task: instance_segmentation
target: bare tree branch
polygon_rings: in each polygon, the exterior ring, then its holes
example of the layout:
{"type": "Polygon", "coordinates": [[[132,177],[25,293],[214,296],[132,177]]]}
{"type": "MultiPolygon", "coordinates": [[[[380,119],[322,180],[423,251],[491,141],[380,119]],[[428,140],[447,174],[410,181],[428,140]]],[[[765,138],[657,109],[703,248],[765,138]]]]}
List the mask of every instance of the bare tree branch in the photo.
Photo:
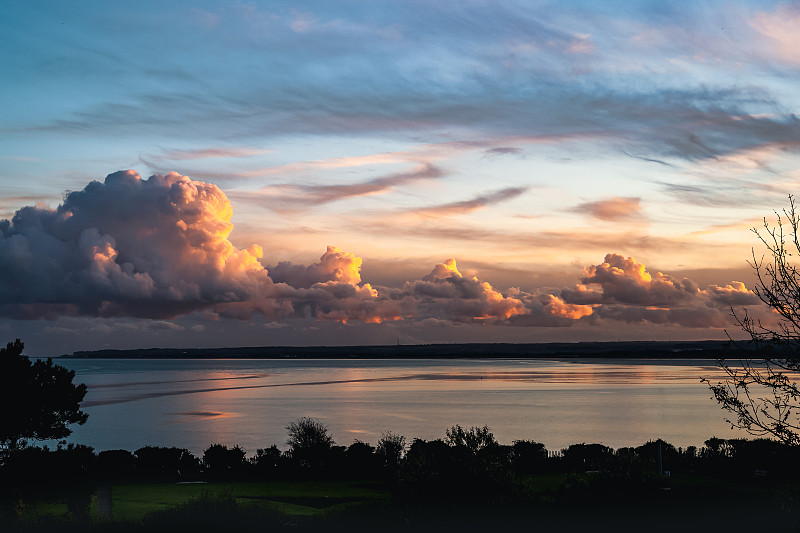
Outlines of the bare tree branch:
{"type": "Polygon", "coordinates": [[[721,358],[717,363],[727,376],[722,380],[715,382],[703,379],[723,409],[732,415],[727,422],[756,436],[771,437],[790,445],[800,445],[800,390],[796,381],[800,371],[800,270],[793,262],[800,254],[800,221],[793,196],[789,196],[789,207],[776,214],[776,224],[771,226],[765,217],[762,229],[753,228],[753,232],[766,249],[766,253],[760,257],[752,250],[752,261],[748,261],[756,276],[755,295],[778,317],[776,325],[770,326],[749,315],[746,309],[738,312],[732,309],[733,322],[750,337],[746,346],[739,345],[743,353],[736,364],[721,358]]]}

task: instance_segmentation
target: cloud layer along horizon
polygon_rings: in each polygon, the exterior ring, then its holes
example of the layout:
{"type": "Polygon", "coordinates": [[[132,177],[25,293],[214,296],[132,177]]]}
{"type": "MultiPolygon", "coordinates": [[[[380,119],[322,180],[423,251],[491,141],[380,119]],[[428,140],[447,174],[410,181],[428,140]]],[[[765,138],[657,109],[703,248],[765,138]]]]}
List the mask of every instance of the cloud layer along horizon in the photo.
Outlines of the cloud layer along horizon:
{"type": "MultiPolygon", "coordinates": [[[[371,323],[402,320],[431,324],[464,323],[527,326],[568,326],[579,320],[600,322],[607,320],[700,327],[727,327],[731,307],[760,305],[757,297],[740,282],[700,287],[690,279],[648,272],[645,265],[632,258],[609,253],[600,264],[587,266],[575,288],[549,288],[529,292],[513,287],[503,292],[477,277],[463,275],[452,258],[434,266],[429,274],[396,287],[373,286],[361,279],[362,258],[330,245],[317,263],[303,266],[284,261],[265,268],[261,261],[265,252],[257,243],[240,250],[229,241],[233,209],[226,195],[216,186],[172,172],[143,179],[133,169],[109,174],[103,183],[93,181],[82,190],[68,193],[56,210],[36,205],[19,209],[10,221],[0,219],[0,315],[16,319],[52,319],[65,316],[118,317],[169,319],[195,312],[211,321],[224,317],[248,320],[257,315],[275,321],[298,317],[371,323]]],[[[606,217],[637,211],[638,201],[619,198],[631,205],[607,215],[603,202],[587,204],[606,217]]]]}

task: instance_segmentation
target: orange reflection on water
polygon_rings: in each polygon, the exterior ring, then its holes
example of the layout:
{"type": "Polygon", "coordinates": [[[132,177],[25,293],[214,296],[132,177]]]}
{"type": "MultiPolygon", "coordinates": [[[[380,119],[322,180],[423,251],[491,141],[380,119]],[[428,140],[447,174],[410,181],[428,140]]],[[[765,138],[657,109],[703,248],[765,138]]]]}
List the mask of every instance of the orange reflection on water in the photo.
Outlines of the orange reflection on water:
{"type": "MultiPolygon", "coordinates": [[[[261,382],[260,376],[243,376],[239,374],[230,372],[210,371],[203,373],[200,379],[214,384],[214,386],[205,388],[201,393],[190,393],[186,395],[178,395],[176,399],[185,410],[172,412],[175,418],[173,423],[195,425],[201,430],[209,445],[214,444],[236,445],[236,419],[243,415],[230,409],[232,401],[243,384],[254,385],[261,382]]],[[[193,384],[188,390],[196,390],[193,384]]]]}
{"type": "Polygon", "coordinates": [[[186,411],[184,412],[169,413],[174,415],[186,417],[186,421],[193,422],[199,420],[204,420],[218,418],[224,418],[241,416],[237,413],[206,411],[186,411]]]}
{"type": "MultiPolygon", "coordinates": [[[[285,445],[287,423],[302,416],[315,417],[328,424],[336,442],[346,446],[356,438],[374,444],[385,429],[408,437],[439,438],[449,425],[489,425],[500,441],[509,442],[516,438],[533,438],[553,446],[592,440],[619,445],[636,444],[659,436],[678,445],[701,444],[710,432],[728,437],[727,426],[699,377],[715,379],[721,371],[710,361],[562,359],[558,360],[326,361],[229,361],[131,362],[128,366],[147,371],[90,374],[89,399],[83,404],[92,410],[89,425],[79,428],[76,439],[89,435],[98,446],[112,448],[174,443],[200,453],[212,443],[243,446],[248,452],[275,443],[285,445]]],[[[119,363],[100,363],[115,369],[119,363]]]]}

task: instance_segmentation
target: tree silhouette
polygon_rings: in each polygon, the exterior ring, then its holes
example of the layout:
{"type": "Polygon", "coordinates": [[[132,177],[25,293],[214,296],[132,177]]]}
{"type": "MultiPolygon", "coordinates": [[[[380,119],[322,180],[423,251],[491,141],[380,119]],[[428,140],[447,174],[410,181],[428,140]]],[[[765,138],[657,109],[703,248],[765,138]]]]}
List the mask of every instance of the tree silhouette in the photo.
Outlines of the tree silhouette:
{"type": "Polygon", "coordinates": [[[80,404],[86,393],[86,386],[72,384],[76,372],[52,363],[52,359],[31,361],[28,357],[22,354],[24,344],[18,339],[0,350],[0,405],[3,405],[3,420],[0,426],[0,451],[8,451],[23,447],[29,439],[39,440],[62,439],[70,435],[71,431],[68,426],[74,423],[83,424],[89,416],[80,410],[80,404]]]}
{"type": "Polygon", "coordinates": [[[226,445],[217,444],[213,444],[203,452],[202,463],[205,468],[207,473],[212,477],[220,478],[238,474],[243,470],[246,464],[245,459],[245,451],[237,445],[229,449],[226,445]]]}
{"type": "Polygon", "coordinates": [[[726,421],[756,436],[769,436],[790,445],[800,444],[800,390],[796,381],[800,372],[800,270],[791,260],[800,254],[800,219],[793,199],[790,195],[788,208],[777,214],[777,223],[771,226],[764,218],[763,228],[752,230],[766,248],[766,253],[759,259],[754,250],[751,264],[757,279],[754,291],[758,298],[770,308],[777,320],[774,325],[753,317],[746,311],[733,313],[735,321],[750,338],[739,364],[730,364],[722,358],[718,363],[727,375],[723,380],[715,382],[704,379],[720,406],[734,416],[726,421]]]}
{"type": "Polygon", "coordinates": [[[406,440],[404,436],[392,433],[391,431],[384,431],[377,445],[375,453],[384,469],[390,473],[396,473],[400,466],[400,462],[406,447],[406,440]]]}
{"type": "Polygon", "coordinates": [[[482,427],[472,427],[468,430],[463,429],[460,425],[456,425],[446,430],[446,435],[445,442],[452,446],[464,446],[474,453],[476,453],[480,450],[498,444],[489,427],[485,425],[482,427]]]}
{"type": "Polygon", "coordinates": [[[297,461],[303,467],[314,468],[322,466],[326,457],[335,445],[333,437],[329,435],[327,425],[313,418],[303,417],[290,423],[286,428],[289,434],[287,442],[290,448],[291,457],[297,461]]]}
{"type": "Polygon", "coordinates": [[[193,476],[200,473],[200,461],[188,449],[173,447],[144,446],[135,451],[136,463],[136,468],[140,477],[165,480],[176,480],[186,475],[193,476]]]}
{"type": "Polygon", "coordinates": [[[548,457],[548,453],[544,444],[529,440],[514,440],[512,447],[512,463],[515,471],[523,473],[532,473],[541,470],[548,457]]]}

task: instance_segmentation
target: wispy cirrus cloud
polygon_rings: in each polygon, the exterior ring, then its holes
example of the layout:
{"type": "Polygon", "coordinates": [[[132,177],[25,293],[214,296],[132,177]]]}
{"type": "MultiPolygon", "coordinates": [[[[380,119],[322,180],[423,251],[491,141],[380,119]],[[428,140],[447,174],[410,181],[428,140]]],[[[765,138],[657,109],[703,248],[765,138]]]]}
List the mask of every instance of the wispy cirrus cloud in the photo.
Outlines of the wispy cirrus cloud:
{"type": "Polygon", "coordinates": [[[358,156],[344,156],[317,160],[303,161],[268,167],[262,167],[235,173],[236,178],[251,178],[260,177],[294,175],[320,171],[350,168],[356,168],[371,165],[384,165],[402,163],[411,163],[426,159],[431,159],[430,155],[424,156],[417,152],[402,151],[398,152],[381,153],[358,156]]]}
{"type": "Polygon", "coordinates": [[[763,219],[752,218],[747,220],[739,221],[733,223],[715,224],[702,229],[691,232],[692,235],[711,235],[719,233],[736,231],[737,233],[741,232],[743,233],[754,228],[760,227],[763,223],[763,219]]]}
{"type": "Polygon", "coordinates": [[[44,196],[38,195],[18,195],[16,196],[7,196],[0,198],[0,208],[8,208],[6,207],[27,203],[41,203],[45,199],[44,196]]]}
{"type": "MultiPolygon", "coordinates": [[[[94,97],[59,108],[57,113],[37,115],[10,124],[4,131],[10,135],[22,132],[69,131],[77,135],[135,135],[137,131],[166,136],[179,135],[207,144],[217,138],[263,140],[297,135],[350,136],[373,134],[426,141],[460,132],[459,136],[569,135],[581,131],[602,131],[638,148],[635,153],[657,161],[663,156],[694,159],[712,157],[753,143],[755,137],[777,140],[790,122],[791,108],[779,104],[780,92],[730,77],[744,67],[750,80],[769,70],[767,61],[741,61],[757,52],[748,52],[754,37],[770,58],[793,62],[796,39],[792,30],[798,11],[790,5],[769,9],[747,5],[726,11],[641,5],[622,14],[608,6],[585,5],[579,10],[562,10],[538,4],[430,6],[410,11],[389,1],[389,8],[364,12],[354,6],[344,11],[316,3],[301,12],[287,4],[218,6],[181,19],[166,17],[160,22],[181,31],[133,32],[124,45],[95,18],[73,15],[76,28],[93,39],[90,46],[78,46],[54,32],[17,67],[27,72],[36,64],[44,76],[88,84],[126,86],[123,97],[103,97],[113,91],[98,91],[94,97]],[[49,58],[54,48],[64,50],[62,61],[82,68],[56,70],[49,58]],[[197,36],[191,55],[185,51],[180,35],[197,36]],[[768,111],[782,116],[755,120],[755,115],[768,111]],[[140,56],[128,53],[127,47],[144,51],[140,56]]],[[[32,14],[21,11],[16,22],[39,19],[37,7],[32,14]]]]}
{"type": "Polygon", "coordinates": [[[440,216],[451,216],[465,214],[518,197],[528,191],[529,187],[510,187],[490,193],[480,195],[468,200],[410,209],[404,212],[433,217],[440,216]]]}
{"type": "Polygon", "coordinates": [[[691,239],[653,234],[646,231],[613,231],[591,230],[587,228],[571,231],[567,229],[556,231],[548,229],[539,229],[535,226],[528,230],[520,229],[513,230],[488,228],[474,223],[462,222],[456,226],[430,218],[416,224],[397,225],[388,217],[382,220],[372,217],[368,225],[363,219],[353,219],[351,229],[365,235],[384,235],[388,233],[434,242],[465,242],[494,244],[503,242],[503,248],[520,253],[528,253],[535,249],[539,255],[545,252],[558,255],[576,250],[593,251],[619,247],[622,242],[625,247],[637,253],[654,252],[669,254],[695,252],[707,252],[712,249],[725,249],[727,245],[717,242],[701,242],[691,239]]]}
{"type": "Polygon", "coordinates": [[[489,148],[484,151],[485,156],[514,155],[518,155],[524,152],[523,150],[517,147],[492,147],[494,148],[489,148]]]}
{"type": "Polygon", "coordinates": [[[779,187],[753,179],[744,179],[740,180],[730,179],[727,183],[699,182],[660,183],[662,190],[682,203],[695,206],[720,208],[729,207],[742,207],[772,209],[776,194],[781,195],[788,189],[779,187]]]}
{"type": "Polygon", "coordinates": [[[446,175],[446,171],[431,163],[422,163],[417,169],[407,172],[401,172],[364,181],[350,184],[321,185],[285,184],[271,185],[254,192],[231,192],[230,196],[240,201],[266,206],[278,211],[296,209],[317,206],[351,198],[385,193],[395,188],[419,181],[438,179],[446,175]]]}
{"type": "Polygon", "coordinates": [[[800,63],[800,55],[798,51],[800,47],[800,36],[796,30],[800,25],[800,8],[795,4],[778,5],[774,11],[762,11],[755,14],[750,23],[761,35],[767,42],[770,50],[774,56],[789,66],[797,67],[800,63]]]}
{"type": "Polygon", "coordinates": [[[179,161],[203,159],[226,158],[240,158],[266,154],[274,150],[245,148],[235,148],[227,147],[225,148],[210,148],[186,150],[165,150],[158,154],[148,155],[142,156],[143,159],[149,161],[179,161]]]}

